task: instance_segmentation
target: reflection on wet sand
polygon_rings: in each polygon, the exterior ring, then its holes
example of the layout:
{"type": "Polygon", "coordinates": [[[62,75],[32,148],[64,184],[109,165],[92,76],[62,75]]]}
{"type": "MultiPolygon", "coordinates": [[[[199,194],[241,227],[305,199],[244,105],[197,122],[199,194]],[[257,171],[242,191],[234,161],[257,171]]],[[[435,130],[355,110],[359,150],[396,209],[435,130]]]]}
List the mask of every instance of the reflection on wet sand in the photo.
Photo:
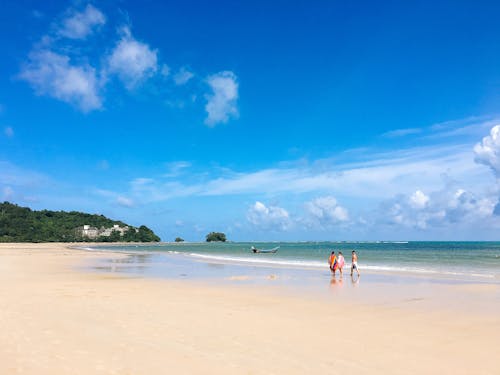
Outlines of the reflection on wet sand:
{"type": "MultiPolygon", "coordinates": [[[[343,278],[339,278],[337,279],[336,277],[332,276],[330,280],[330,287],[334,288],[338,288],[343,286],[344,284],[344,280],[343,278]]],[[[351,281],[351,285],[354,287],[358,287],[360,282],[360,276],[350,276],[351,281]]]]}
{"type": "Polygon", "coordinates": [[[155,261],[155,254],[129,254],[125,257],[113,258],[108,258],[103,261],[104,265],[102,265],[95,267],[97,269],[110,272],[130,272],[144,274],[147,272],[147,268],[155,261]]]}
{"type": "Polygon", "coordinates": [[[357,277],[353,275],[351,275],[351,283],[353,287],[355,287],[359,286],[360,278],[359,274],[357,277]]]}
{"type": "Polygon", "coordinates": [[[129,254],[129,255],[125,257],[115,258],[111,258],[107,260],[111,263],[148,263],[153,260],[154,256],[153,254],[129,254]]]}
{"type": "Polygon", "coordinates": [[[336,277],[332,276],[330,282],[330,286],[333,287],[338,288],[343,286],[343,279],[341,278],[337,279],[336,277]]]}

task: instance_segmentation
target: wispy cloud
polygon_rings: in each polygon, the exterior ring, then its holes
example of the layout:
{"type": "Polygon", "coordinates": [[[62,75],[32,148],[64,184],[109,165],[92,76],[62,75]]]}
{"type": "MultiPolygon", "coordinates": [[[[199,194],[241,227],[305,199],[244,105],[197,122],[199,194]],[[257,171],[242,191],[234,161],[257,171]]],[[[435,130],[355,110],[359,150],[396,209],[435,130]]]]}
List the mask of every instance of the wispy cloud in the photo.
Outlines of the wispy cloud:
{"type": "Polygon", "coordinates": [[[30,84],[38,95],[46,95],[71,104],[82,110],[84,112],[88,112],[102,107],[102,100],[99,93],[99,86],[95,69],[86,63],[76,64],[72,63],[69,56],[56,53],[45,49],[32,51],[27,62],[24,65],[19,76],[30,84]]]}
{"type": "MultiPolygon", "coordinates": [[[[470,145],[464,146],[446,146],[427,148],[422,147],[378,154],[371,153],[369,159],[341,164],[330,159],[317,160],[311,163],[303,162],[296,165],[284,162],[285,166],[246,172],[237,172],[227,169],[219,169],[217,175],[197,174],[193,170],[188,174],[181,175],[174,173],[161,174],[157,177],[142,178],[131,181],[129,194],[137,200],[144,202],[165,201],[177,197],[200,196],[233,196],[238,195],[263,196],[315,194],[321,196],[348,197],[352,200],[381,200],[388,199],[398,194],[410,192],[416,189],[434,191],[440,188],[443,182],[443,175],[447,174],[460,181],[467,181],[467,188],[485,186],[491,182],[491,175],[475,163],[470,145]]],[[[185,165],[181,163],[173,168],[172,172],[185,165]]]]}
{"type": "Polygon", "coordinates": [[[106,160],[100,160],[97,165],[98,169],[103,170],[108,170],[110,167],[110,165],[108,161],[106,160]]]}
{"type": "Polygon", "coordinates": [[[5,127],[4,132],[5,136],[9,138],[15,137],[14,136],[14,131],[12,127],[8,126],[9,127],[5,127]]]}
{"type": "Polygon", "coordinates": [[[399,138],[413,136],[422,141],[441,141],[445,139],[455,138],[456,139],[461,138],[463,139],[481,136],[485,131],[500,121],[499,116],[471,116],[463,119],[447,121],[434,124],[428,126],[409,128],[396,129],[383,133],[381,136],[385,138],[399,138]]]}
{"type": "Polygon", "coordinates": [[[161,75],[164,77],[168,77],[170,75],[171,71],[170,67],[166,64],[163,64],[160,70],[161,75]]]}
{"type": "Polygon", "coordinates": [[[134,202],[132,199],[122,196],[118,196],[116,200],[116,203],[121,206],[123,207],[130,208],[134,207],[134,202]]]}
{"type": "MultiPolygon", "coordinates": [[[[331,167],[326,169],[323,165],[318,171],[314,166],[305,165],[294,168],[276,168],[247,173],[238,173],[214,179],[204,184],[199,190],[201,195],[249,194],[260,194],[293,193],[322,192],[329,194],[340,194],[353,197],[376,198],[388,197],[402,190],[411,190],[416,186],[439,187],[442,181],[442,174],[448,171],[459,178],[472,175],[476,177],[476,181],[484,180],[484,173],[480,178],[481,173],[473,161],[470,149],[455,149],[446,147],[439,150],[435,149],[426,153],[425,149],[406,150],[386,155],[382,158],[377,159],[377,155],[372,154],[373,160],[356,163],[349,163],[342,165],[330,163],[331,167]]],[[[326,160],[319,164],[328,164],[326,160]]]]}
{"type": "Polygon", "coordinates": [[[121,29],[121,38],[107,59],[107,72],[118,76],[128,90],[133,89],[156,73],[158,66],[157,50],[152,49],[145,43],[138,41],[132,36],[130,28],[127,26],[121,29]]]}
{"type": "Polygon", "coordinates": [[[98,29],[98,28],[106,23],[106,18],[101,11],[90,4],[89,3],[83,11],[77,11],[73,9],[68,10],[66,17],[63,18],[57,29],[57,34],[60,36],[72,39],[84,39],[98,29]]]}
{"type": "Polygon", "coordinates": [[[35,9],[35,10],[32,11],[31,14],[32,17],[38,19],[42,19],[44,17],[44,13],[40,11],[35,9]]]}
{"type": "Polygon", "coordinates": [[[6,161],[0,161],[0,190],[2,193],[3,199],[8,200],[15,198],[26,201],[29,200],[37,200],[33,196],[38,194],[45,189],[53,184],[53,182],[48,176],[29,169],[23,168],[6,161]]]}
{"type": "Polygon", "coordinates": [[[175,177],[179,175],[180,173],[190,167],[191,167],[191,163],[187,161],[177,161],[175,162],[171,162],[166,164],[167,169],[167,173],[166,173],[162,176],[166,177],[175,177]]]}
{"type": "Polygon", "coordinates": [[[9,186],[4,186],[2,189],[2,196],[1,201],[10,201],[14,196],[14,190],[9,186]]]}
{"type": "Polygon", "coordinates": [[[431,126],[426,129],[426,133],[421,139],[439,140],[448,138],[469,137],[480,137],[488,129],[500,121],[497,116],[472,116],[464,119],[442,122],[431,126]]]}
{"type": "Polygon", "coordinates": [[[116,205],[127,208],[133,208],[137,206],[137,202],[132,198],[126,195],[128,194],[113,191],[104,189],[93,189],[91,192],[96,196],[105,198],[109,204],[116,205]]]}
{"type": "Polygon", "coordinates": [[[234,118],[239,116],[237,105],[238,93],[238,81],[236,75],[230,71],[223,71],[210,76],[207,78],[207,82],[212,91],[211,93],[206,95],[207,104],[206,104],[205,109],[207,113],[207,118],[205,119],[205,123],[210,126],[214,126],[219,123],[226,123],[230,118],[234,118]]]}
{"type": "Polygon", "coordinates": [[[386,132],[387,133],[382,134],[383,137],[390,138],[403,137],[409,135],[418,134],[422,132],[422,128],[408,128],[404,129],[398,129],[386,132]]]}
{"type": "Polygon", "coordinates": [[[173,77],[175,84],[180,86],[184,85],[194,77],[194,74],[185,67],[181,67],[179,70],[173,77]]]}

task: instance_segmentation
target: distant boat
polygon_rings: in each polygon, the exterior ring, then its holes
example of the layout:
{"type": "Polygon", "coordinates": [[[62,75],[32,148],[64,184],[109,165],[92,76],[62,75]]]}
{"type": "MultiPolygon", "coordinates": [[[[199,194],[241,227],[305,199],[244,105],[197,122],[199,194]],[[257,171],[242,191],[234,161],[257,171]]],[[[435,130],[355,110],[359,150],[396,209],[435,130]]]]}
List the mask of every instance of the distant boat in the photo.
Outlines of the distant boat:
{"type": "Polygon", "coordinates": [[[253,246],[252,245],[251,249],[253,253],[276,253],[280,246],[274,247],[276,248],[268,249],[258,249],[253,246]]]}

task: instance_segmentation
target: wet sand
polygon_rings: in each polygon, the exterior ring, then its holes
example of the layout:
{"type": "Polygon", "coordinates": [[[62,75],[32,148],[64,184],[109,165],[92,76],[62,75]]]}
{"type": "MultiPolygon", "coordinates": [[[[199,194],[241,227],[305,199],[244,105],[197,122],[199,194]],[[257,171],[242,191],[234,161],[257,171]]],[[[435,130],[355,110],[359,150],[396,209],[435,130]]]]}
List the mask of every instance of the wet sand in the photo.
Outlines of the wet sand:
{"type": "Polygon", "coordinates": [[[378,374],[450,373],[459,374],[498,374],[497,353],[500,342],[500,302],[498,285],[437,285],[420,299],[410,285],[399,285],[397,294],[391,293],[391,285],[371,286],[368,293],[351,293],[355,288],[338,287],[338,282],[325,286],[331,290],[330,297],[292,291],[283,286],[241,285],[250,275],[234,275],[234,279],[219,283],[204,283],[200,280],[164,280],[113,273],[100,273],[85,271],[87,265],[99,259],[126,255],[68,249],[65,244],[0,244],[0,372],[4,374],[160,374],[167,373],[268,374],[339,373],[378,374]],[[384,295],[397,295],[390,299],[384,295]]]}

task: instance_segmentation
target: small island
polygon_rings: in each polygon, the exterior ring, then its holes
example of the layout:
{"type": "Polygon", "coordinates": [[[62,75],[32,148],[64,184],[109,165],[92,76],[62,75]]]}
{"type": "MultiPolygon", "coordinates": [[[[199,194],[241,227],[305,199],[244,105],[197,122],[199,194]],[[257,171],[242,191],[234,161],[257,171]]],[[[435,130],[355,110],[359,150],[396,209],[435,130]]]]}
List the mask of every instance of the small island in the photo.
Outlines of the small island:
{"type": "Polygon", "coordinates": [[[27,207],[22,207],[8,202],[0,203],[0,242],[157,242],[161,240],[152,230],[145,226],[135,227],[120,221],[110,219],[102,215],[84,213],[75,211],[68,212],[43,210],[39,211],[32,210],[27,207]]]}
{"type": "Polygon", "coordinates": [[[225,242],[226,240],[226,236],[224,233],[218,232],[210,232],[210,233],[206,235],[206,242],[225,242]]]}

